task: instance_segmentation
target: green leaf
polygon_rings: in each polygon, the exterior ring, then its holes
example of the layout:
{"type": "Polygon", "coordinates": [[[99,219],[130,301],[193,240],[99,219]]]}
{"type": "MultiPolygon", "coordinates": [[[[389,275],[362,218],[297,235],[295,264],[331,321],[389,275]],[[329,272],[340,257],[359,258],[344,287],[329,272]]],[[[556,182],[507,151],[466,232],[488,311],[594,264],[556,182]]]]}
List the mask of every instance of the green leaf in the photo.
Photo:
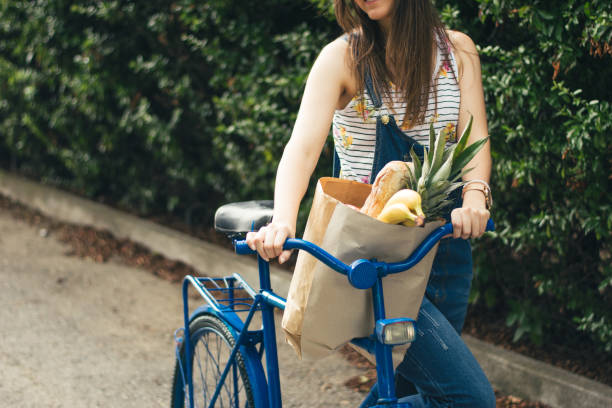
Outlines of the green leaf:
{"type": "Polygon", "coordinates": [[[538,10],[538,14],[545,20],[547,20],[549,21],[554,19],[555,18],[553,14],[547,12],[542,10],[538,10]]]}
{"type": "Polygon", "coordinates": [[[408,166],[408,172],[407,170],[408,175],[408,179],[407,181],[408,185],[407,187],[411,189],[416,191],[418,179],[416,178],[412,168],[406,163],[407,168],[408,166]]]}
{"type": "Polygon", "coordinates": [[[410,157],[411,155],[414,171],[414,175],[417,180],[421,177],[422,173],[422,164],[418,156],[415,152],[413,147],[411,147],[410,152],[410,157]]]}
{"type": "Polygon", "coordinates": [[[451,172],[452,166],[452,162],[453,161],[449,160],[443,163],[443,164],[433,176],[432,178],[432,182],[443,180],[447,180],[451,172]]]}
{"type": "Polygon", "coordinates": [[[470,145],[465,148],[455,159],[452,167],[451,174],[456,173],[454,172],[459,171],[468,164],[488,140],[489,136],[484,138],[476,141],[470,145]]]}
{"type": "Polygon", "coordinates": [[[515,342],[516,342],[522,338],[526,331],[526,328],[522,325],[518,327],[515,332],[512,341],[515,342]]]}
{"type": "Polygon", "coordinates": [[[422,167],[421,177],[419,178],[419,182],[421,182],[422,180],[424,186],[428,187],[428,184],[426,184],[426,180],[427,181],[429,177],[430,167],[431,163],[428,150],[426,148],[425,150],[424,159],[422,167]]]}
{"type": "Polygon", "coordinates": [[[463,182],[450,183],[446,181],[444,182],[438,182],[437,188],[429,188],[421,193],[424,202],[427,196],[427,203],[433,203],[440,202],[448,197],[450,193],[451,193],[464,184],[463,182]]]}
{"type": "Polygon", "coordinates": [[[431,220],[441,218],[449,207],[455,203],[451,200],[444,200],[438,204],[433,206],[430,208],[423,206],[423,210],[426,215],[426,220],[431,220]]]}
{"type": "Polygon", "coordinates": [[[499,303],[499,297],[497,291],[493,288],[488,288],[485,292],[484,296],[487,307],[492,308],[499,303]]]}
{"type": "Polygon", "coordinates": [[[452,160],[451,156],[453,156],[457,146],[457,143],[454,144],[453,144],[448,148],[444,149],[444,151],[442,161],[445,162],[449,160],[453,161],[452,160]]]}
{"type": "Polygon", "coordinates": [[[449,181],[454,182],[458,180],[462,180],[464,176],[474,169],[474,167],[469,167],[471,168],[464,168],[460,170],[462,171],[456,171],[455,173],[451,173],[450,178],[449,176],[449,181]]]}
{"type": "Polygon", "coordinates": [[[455,161],[458,155],[462,153],[466,146],[470,135],[473,123],[473,115],[470,115],[469,120],[457,143],[453,156],[453,161],[455,161]]]}
{"type": "MultiPolygon", "coordinates": [[[[438,171],[438,170],[442,164],[443,155],[444,155],[446,141],[443,133],[444,129],[440,129],[436,138],[435,143],[431,168],[435,175],[438,171]]],[[[433,129],[433,122],[430,128],[430,133],[433,129]]],[[[431,150],[431,144],[430,147],[431,150]]],[[[450,172],[450,166],[449,169],[450,172]]]]}
{"type": "Polygon", "coordinates": [[[436,143],[435,130],[433,122],[430,123],[429,138],[429,145],[427,152],[430,165],[433,164],[434,157],[435,143],[436,143]]]}

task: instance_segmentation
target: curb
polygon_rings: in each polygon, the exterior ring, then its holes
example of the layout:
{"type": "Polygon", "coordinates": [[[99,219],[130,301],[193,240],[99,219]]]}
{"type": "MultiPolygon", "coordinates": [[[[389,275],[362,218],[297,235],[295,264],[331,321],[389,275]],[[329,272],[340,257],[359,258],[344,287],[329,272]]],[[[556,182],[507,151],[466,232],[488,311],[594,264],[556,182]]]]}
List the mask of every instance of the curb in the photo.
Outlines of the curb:
{"type": "MultiPolygon", "coordinates": [[[[192,237],[177,231],[50,187],[39,184],[0,170],[0,193],[37,210],[46,215],[65,222],[90,226],[102,230],[107,230],[117,237],[134,241],[170,259],[181,261],[191,266],[203,275],[226,276],[235,272],[241,274],[253,287],[258,288],[258,273],[251,259],[238,255],[226,249],[192,237]]],[[[464,334],[464,339],[484,370],[494,387],[506,393],[555,407],[582,407],[603,408],[612,407],[612,387],[600,383],[505,349],[484,342],[464,334]]],[[[271,266],[271,280],[276,292],[286,298],[291,275],[278,267],[271,266]]]]}
{"type": "MultiPolygon", "coordinates": [[[[252,259],[238,255],[227,249],[195,238],[167,227],[136,217],[95,202],[8,173],[0,170],[0,193],[39,211],[48,216],[64,222],[89,226],[110,232],[117,238],[130,240],[145,246],[153,252],[160,254],[169,259],[181,261],[191,266],[203,276],[216,276],[221,277],[239,273],[252,287],[258,287],[259,277],[252,259]]],[[[282,296],[286,297],[291,277],[288,273],[277,267],[270,265],[272,287],[282,296]]]]}
{"type": "Polygon", "coordinates": [[[538,401],[554,407],[595,407],[599,408],[612,407],[612,387],[603,384],[508,350],[487,343],[469,336],[463,336],[464,340],[479,362],[493,385],[506,393],[534,401],[538,401]]]}

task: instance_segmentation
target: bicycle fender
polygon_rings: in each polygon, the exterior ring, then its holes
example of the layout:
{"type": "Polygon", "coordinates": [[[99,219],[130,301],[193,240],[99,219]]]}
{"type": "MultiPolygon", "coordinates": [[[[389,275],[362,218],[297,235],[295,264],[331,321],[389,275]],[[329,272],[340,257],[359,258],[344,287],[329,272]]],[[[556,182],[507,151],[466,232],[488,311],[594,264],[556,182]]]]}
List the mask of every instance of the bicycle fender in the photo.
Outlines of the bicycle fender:
{"type": "Polygon", "coordinates": [[[246,346],[240,346],[240,351],[244,358],[245,367],[247,371],[252,387],[257,388],[253,390],[253,395],[255,402],[255,408],[269,408],[268,393],[268,387],[266,378],[259,354],[254,346],[250,345],[246,346]]]}
{"type": "Polygon", "coordinates": [[[225,310],[220,313],[211,307],[207,305],[203,305],[195,309],[190,316],[189,321],[193,321],[196,317],[202,314],[208,314],[213,315],[223,320],[228,322],[233,330],[240,332],[243,330],[244,325],[242,321],[235,312],[229,310],[225,310]]]}

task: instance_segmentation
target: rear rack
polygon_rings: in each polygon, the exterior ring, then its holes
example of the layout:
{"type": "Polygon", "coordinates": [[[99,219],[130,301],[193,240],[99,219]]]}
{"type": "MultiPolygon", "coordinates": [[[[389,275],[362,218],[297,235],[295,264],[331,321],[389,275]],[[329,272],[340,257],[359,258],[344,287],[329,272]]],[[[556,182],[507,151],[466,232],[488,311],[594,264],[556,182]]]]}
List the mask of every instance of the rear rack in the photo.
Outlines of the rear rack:
{"type": "MultiPolygon", "coordinates": [[[[249,311],[255,299],[256,293],[244,280],[240,275],[235,273],[231,276],[221,278],[201,277],[191,277],[189,279],[199,292],[207,301],[212,307],[218,310],[230,310],[237,313],[249,311]]],[[[260,305],[255,309],[260,311],[260,305]]]]}

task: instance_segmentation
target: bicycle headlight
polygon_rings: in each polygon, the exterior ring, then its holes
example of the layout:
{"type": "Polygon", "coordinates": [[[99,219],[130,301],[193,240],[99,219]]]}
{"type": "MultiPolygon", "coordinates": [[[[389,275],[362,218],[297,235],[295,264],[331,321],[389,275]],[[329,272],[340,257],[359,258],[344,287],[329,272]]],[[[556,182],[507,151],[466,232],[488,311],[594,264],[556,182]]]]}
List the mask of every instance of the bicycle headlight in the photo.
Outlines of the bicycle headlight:
{"type": "Polygon", "coordinates": [[[409,343],[414,341],[416,336],[416,329],[415,327],[416,323],[413,319],[405,318],[401,318],[397,319],[386,319],[377,321],[376,326],[376,336],[381,343],[388,345],[399,345],[409,343]]]}

